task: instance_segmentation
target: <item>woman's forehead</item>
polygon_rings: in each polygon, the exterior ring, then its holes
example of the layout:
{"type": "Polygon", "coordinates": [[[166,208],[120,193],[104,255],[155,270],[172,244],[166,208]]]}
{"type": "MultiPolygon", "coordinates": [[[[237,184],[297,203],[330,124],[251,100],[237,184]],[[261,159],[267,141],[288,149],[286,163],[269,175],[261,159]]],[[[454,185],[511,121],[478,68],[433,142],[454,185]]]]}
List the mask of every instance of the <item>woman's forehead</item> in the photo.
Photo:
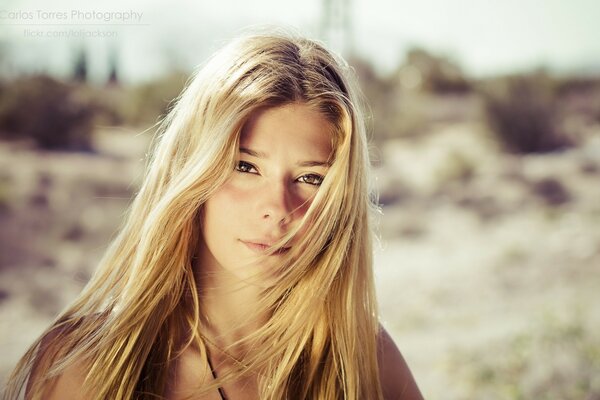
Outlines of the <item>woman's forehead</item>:
{"type": "Polygon", "coordinates": [[[258,110],[250,117],[241,133],[240,142],[240,147],[257,152],[262,156],[270,156],[269,152],[280,152],[316,156],[327,160],[332,150],[332,136],[334,127],[323,115],[306,104],[300,103],[293,103],[286,105],[258,110]]]}

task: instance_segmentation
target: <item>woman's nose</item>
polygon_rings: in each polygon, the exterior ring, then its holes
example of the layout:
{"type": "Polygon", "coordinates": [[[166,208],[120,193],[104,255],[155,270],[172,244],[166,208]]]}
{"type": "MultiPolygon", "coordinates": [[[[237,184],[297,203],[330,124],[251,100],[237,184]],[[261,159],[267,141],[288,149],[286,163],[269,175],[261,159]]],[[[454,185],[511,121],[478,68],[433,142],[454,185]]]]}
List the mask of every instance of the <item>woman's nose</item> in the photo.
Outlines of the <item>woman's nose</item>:
{"type": "Polygon", "coordinates": [[[283,225],[289,223],[292,218],[292,214],[294,209],[294,203],[293,194],[287,182],[278,181],[280,182],[269,182],[265,184],[263,200],[261,206],[260,212],[263,219],[270,220],[283,225]]]}

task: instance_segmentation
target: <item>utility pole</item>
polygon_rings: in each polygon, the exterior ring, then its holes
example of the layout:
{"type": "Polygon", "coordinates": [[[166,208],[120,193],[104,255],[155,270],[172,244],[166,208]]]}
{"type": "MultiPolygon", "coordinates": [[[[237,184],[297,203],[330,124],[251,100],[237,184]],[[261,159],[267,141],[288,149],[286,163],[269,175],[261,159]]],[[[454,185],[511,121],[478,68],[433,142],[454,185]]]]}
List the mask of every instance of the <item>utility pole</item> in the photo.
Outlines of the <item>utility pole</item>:
{"type": "Polygon", "coordinates": [[[321,37],[329,47],[343,56],[348,56],[353,50],[351,27],[350,8],[350,0],[322,0],[322,9],[320,33],[321,37]]]}

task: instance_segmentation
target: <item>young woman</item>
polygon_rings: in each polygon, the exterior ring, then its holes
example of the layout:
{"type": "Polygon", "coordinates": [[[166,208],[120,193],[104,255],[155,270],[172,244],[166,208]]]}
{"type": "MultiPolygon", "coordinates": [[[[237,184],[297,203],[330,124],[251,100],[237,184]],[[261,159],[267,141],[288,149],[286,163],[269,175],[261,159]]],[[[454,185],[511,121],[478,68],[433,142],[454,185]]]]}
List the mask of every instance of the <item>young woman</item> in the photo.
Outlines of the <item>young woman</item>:
{"type": "Polygon", "coordinates": [[[24,389],[26,399],[422,399],[417,386],[396,345],[378,322],[372,270],[372,213],[378,210],[369,195],[367,138],[354,74],[345,62],[311,40],[280,33],[263,33],[239,37],[220,50],[196,73],[161,124],[143,184],[132,204],[124,224],[80,297],[62,313],[19,362],[6,391],[6,398],[14,398],[24,389]]]}

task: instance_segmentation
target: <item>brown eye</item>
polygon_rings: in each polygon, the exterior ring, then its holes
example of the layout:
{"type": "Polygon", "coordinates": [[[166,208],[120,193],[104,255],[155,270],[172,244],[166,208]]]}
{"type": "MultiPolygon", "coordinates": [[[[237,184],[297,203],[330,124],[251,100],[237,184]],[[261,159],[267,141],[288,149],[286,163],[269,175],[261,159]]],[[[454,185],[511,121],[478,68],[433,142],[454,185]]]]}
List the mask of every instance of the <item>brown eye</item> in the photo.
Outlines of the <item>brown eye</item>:
{"type": "Polygon", "coordinates": [[[247,173],[257,173],[256,169],[253,165],[244,161],[239,161],[235,169],[240,172],[247,173]],[[252,172],[252,170],[256,171],[256,172],[252,172]]]}
{"type": "Polygon", "coordinates": [[[322,176],[315,174],[306,174],[297,179],[304,183],[306,183],[310,185],[316,186],[320,186],[324,178],[322,176]]]}

